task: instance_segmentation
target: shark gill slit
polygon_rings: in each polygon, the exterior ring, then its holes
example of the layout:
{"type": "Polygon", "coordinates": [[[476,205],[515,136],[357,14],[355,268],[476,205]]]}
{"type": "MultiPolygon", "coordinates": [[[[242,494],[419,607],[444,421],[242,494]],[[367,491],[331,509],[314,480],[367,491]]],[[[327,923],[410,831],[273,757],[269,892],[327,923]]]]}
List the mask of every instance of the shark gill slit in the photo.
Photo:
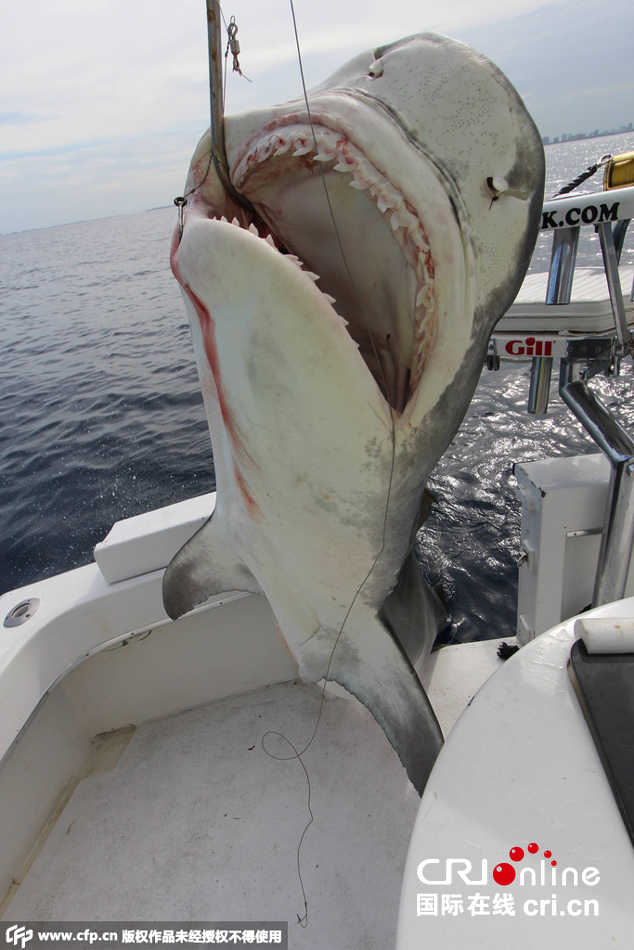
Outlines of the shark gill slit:
{"type": "MultiPolygon", "coordinates": [[[[308,902],[301,871],[301,848],[306,834],[313,821],[313,813],[311,807],[311,784],[309,774],[302,757],[315,739],[322,718],[326,687],[335,652],[349,616],[360,594],[375,568],[386,546],[387,523],[395,465],[395,425],[394,412],[389,399],[386,399],[390,414],[391,434],[391,462],[386,494],[381,547],[364,578],[355,593],[342,622],[331,651],[321,693],[319,708],[313,732],[308,742],[299,752],[289,739],[281,733],[267,733],[262,737],[261,744],[266,754],[278,759],[297,759],[302,767],[307,781],[308,795],[307,805],[310,816],[298,843],[297,852],[297,871],[304,902],[304,916],[297,915],[299,924],[305,929],[308,924],[308,902]],[[265,741],[267,735],[278,735],[291,746],[294,755],[287,757],[276,756],[266,748],[265,741]]],[[[383,370],[353,278],[349,268],[331,204],[322,164],[320,163],[320,172],[329,212],[344,265],[378,362],[385,387],[386,383],[383,370]]],[[[289,0],[293,23],[303,92],[316,150],[317,146],[307,94],[293,0],[289,0]]]]}

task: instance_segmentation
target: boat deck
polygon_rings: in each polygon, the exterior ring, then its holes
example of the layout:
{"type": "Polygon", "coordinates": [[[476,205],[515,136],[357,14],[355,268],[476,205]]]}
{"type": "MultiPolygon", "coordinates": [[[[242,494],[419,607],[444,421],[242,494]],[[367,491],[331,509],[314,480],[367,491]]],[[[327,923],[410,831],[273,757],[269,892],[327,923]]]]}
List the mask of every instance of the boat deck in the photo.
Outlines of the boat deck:
{"type": "MultiPolygon", "coordinates": [[[[298,761],[276,761],[262,749],[262,736],[269,730],[282,732],[299,748],[309,740],[319,711],[320,691],[294,681],[202,706],[185,713],[139,726],[115,768],[80,783],[11,903],[6,917],[12,920],[289,920],[289,948],[383,948],[393,946],[403,866],[419,799],[380,728],[360,703],[327,696],[317,737],[303,758],[311,781],[311,801],[315,819],[301,849],[302,874],[308,901],[308,929],[295,923],[304,909],[297,869],[297,846],[308,818],[306,777],[298,761]]],[[[267,745],[276,755],[292,755],[289,745],[272,735],[267,745]]]]}
{"type": "MultiPolygon", "coordinates": [[[[97,739],[92,753],[66,797],[67,802],[4,913],[5,920],[211,921],[216,920],[289,921],[289,948],[296,950],[383,950],[394,945],[403,867],[420,800],[391,746],[369,712],[354,699],[326,695],[317,736],[303,757],[310,779],[314,819],[301,848],[301,868],[308,901],[308,928],[296,923],[305,910],[297,870],[297,848],[308,818],[306,777],[298,761],[276,761],[261,748],[265,732],[281,732],[301,750],[313,732],[321,703],[321,690],[294,680],[200,705],[190,710],[130,727],[117,741],[97,739]]],[[[426,670],[429,694],[446,736],[475,691],[502,664],[496,655],[498,640],[443,648],[432,655],[426,670]]],[[[269,735],[266,748],[277,756],[293,754],[286,741],[269,735]]]]}

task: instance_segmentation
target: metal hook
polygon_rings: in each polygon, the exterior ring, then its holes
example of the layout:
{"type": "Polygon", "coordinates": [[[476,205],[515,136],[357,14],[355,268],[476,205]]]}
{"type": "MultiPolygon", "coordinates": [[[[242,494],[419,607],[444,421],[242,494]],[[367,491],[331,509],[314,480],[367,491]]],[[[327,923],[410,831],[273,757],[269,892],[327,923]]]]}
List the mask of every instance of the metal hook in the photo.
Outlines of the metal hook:
{"type": "Polygon", "coordinates": [[[182,196],[174,198],[174,203],[178,209],[178,233],[179,245],[182,239],[184,221],[184,208],[187,203],[187,198],[182,196]]]}
{"type": "Polygon", "coordinates": [[[225,147],[224,128],[224,99],[222,77],[221,13],[218,0],[206,0],[207,8],[208,28],[209,64],[210,69],[211,155],[220,182],[231,199],[252,213],[254,209],[250,202],[236,191],[231,181],[225,147]]]}

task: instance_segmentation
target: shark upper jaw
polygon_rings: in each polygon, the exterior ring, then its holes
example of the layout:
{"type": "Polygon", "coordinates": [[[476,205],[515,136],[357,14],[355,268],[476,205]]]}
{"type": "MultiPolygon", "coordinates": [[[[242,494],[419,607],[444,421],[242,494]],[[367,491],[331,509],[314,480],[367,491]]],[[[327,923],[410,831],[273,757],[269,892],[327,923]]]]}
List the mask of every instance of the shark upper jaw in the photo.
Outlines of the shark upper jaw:
{"type": "Polygon", "coordinates": [[[385,404],[385,415],[400,425],[417,426],[454,374],[471,342],[473,309],[469,288],[471,248],[459,224],[461,201],[458,189],[406,137],[396,122],[346,95],[323,96],[312,104],[310,119],[306,111],[287,112],[270,120],[240,143],[240,117],[227,120],[227,137],[231,155],[231,176],[235,187],[256,207],[255,217],[232,201],[224,192],[209,159],[210,135],[203,137],[193,158],[187,190],[195,189],[184,216],[206,217],[210,226],[223,219],[250,231],[253,236],[267,242],[304,272],[307,292],[314,293],[315,282],[357,346],[358,371],[371,373],[385,404]],[[363,128],[361,137],[351,130],[363,128]]]}

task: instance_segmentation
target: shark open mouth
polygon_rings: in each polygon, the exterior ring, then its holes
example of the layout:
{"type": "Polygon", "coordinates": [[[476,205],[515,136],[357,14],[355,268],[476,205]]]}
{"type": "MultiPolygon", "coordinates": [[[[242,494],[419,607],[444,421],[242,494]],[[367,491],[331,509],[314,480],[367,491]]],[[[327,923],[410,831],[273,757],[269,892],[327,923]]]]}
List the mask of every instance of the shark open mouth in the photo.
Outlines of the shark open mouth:
{"type": "MultiPolygon", "coordinates": [[[[423,220],[406,193],[394,184],[345,133],[335,127],[331,116],[312,115],[312,126],[296,114],[272,121],[248,139],[232,162],[232,183],[257,209],[255,216],[227,199],[223,208],[209,207],[207,216],[226,220],[233,214],[232,223],[267,241],[302,270],[308,281],[319,281],[319,289],[341,318],[381,392],[396,413],[402,413],[417,388],[438,333],[438,286],[433,248],[423,220]]],[[[206,172],[208,164],[202,158],[194,165],[195,179],[206,172]]]]}

